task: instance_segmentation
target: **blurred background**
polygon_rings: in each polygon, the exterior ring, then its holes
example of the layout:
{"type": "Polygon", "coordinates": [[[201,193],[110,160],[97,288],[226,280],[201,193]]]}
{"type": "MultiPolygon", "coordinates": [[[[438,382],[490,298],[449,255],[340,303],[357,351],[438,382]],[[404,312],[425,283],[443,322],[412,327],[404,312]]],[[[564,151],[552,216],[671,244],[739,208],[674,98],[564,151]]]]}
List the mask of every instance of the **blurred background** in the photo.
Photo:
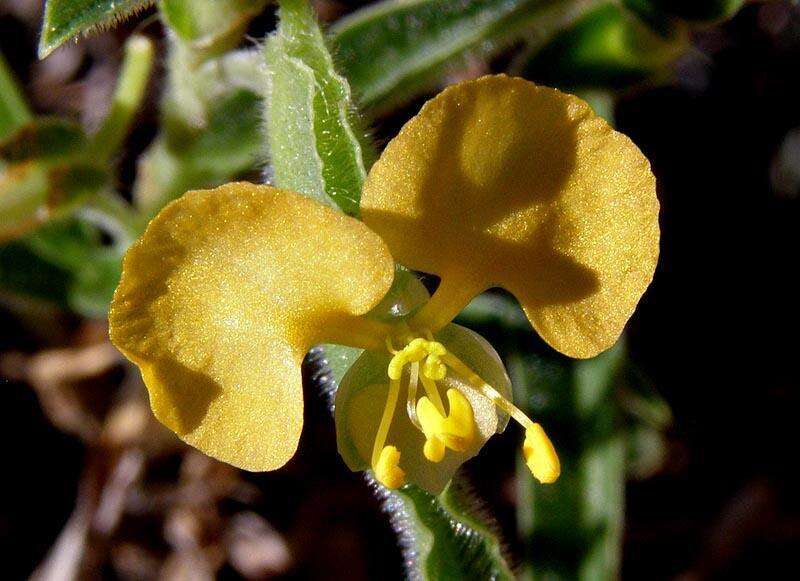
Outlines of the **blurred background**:
{"type": "MultiPolygon", "coordinates": [[[[620,533],[622,579],[790,579],[800,542],[795,421],[800,405],[797,375],[797,261],[800,191],[800,10],[794,2],[662,2],[629,2],[639,22],[658,42],[622,28],[612,2],[586,12],[546,36],[470,47],[430,74],[414,91],[399,88],[390,95],[366,94],[363,107],[377,145],[383,144],[440,88],[456,80],[504,70],[578,93],[634,140],[652,162],[661,198],[662,253],[655,279],[628,326],[622,362],[610,381],[613,431],[625,435],[624,525],[620,533]],[[691,12],[702,4],[711,6],[707,15],[691,12]]],[[[306,367],[306,422],[298,454],[283,470],[268,474],[246,474],[187,448],[152,418],[140,379],[108,342],[102,311],[117,270],[72,270],[59,260],[71,257],[71,243],[0,238],[0,440],[6,453],[0,497],[0,543],[4,548],[3,578],[167,578],[403,579],[403,556],[374,492],[338,458],[327,401],[317,385],[321,369],[311,360],[306,367]]],[[[35,114],[72,119],[91,129],[99,125],[112,100],[127,38],[135,31],[156,41],[156,66],[132,129],[115,159],[117,189],[130,200],[143,157],[162,136],[163,95],[169,86],[166,30],[153,6],[116,26],[62,46],[40,61],[37,55],[43,3],[33,0],[0,0],[0,50],[35,114]]],[[[543,559],[546,568],[580,554],[584,538],[541,532],[519,506],[534,504],[515,473],[518,441],[511,435],[494,439],[464,471],[499,527],[512,567],[543,559]]],[[[572,365],[517,325],[515,306],[501,293],[478,300],[461,321],[492,338],[524,391],[521,400],[555,425],[554,440],[571,441],[568,415],[558,411],[559,390],[572,365]]],[[[359,63],[369,59],[335,22],[369,3],[319,0],[313,6],[341,39],[340,68],[358,90],[359,63]]],[[[269,5],[248,21],[238,46],[250,48],[276,27],[275,8],[269,5]]],[[[260,165],[250,160],[235,174],[259,180],[260,165]]],[[[572,506],[566,498],[544,504],[569,514],[572,506]]],[[[75,254],[82,265],[97,255],[75,254]]],[[[259,117],[243,120],[255,128],[259,117]]]]}

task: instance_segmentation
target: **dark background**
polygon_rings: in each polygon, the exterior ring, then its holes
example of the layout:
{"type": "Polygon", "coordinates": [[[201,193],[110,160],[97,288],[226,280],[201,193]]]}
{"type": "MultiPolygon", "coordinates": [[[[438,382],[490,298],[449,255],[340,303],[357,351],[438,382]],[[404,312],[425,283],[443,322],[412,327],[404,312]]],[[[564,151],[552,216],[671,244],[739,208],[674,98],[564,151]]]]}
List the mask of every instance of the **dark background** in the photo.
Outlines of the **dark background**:
{"type": "MultiPolygon", "coordinates": [[[[675,420],[669,432],[666,463],[654,477],[628,483],[622,577],[634,579],[790,578],[800,536],[796,472],[797,416],[800,405],[796,366],[798,343],[797,306],[798,180],[775,180],[787,170],[776,163],[788,133],[800,130],[800,11],[787,2],[748,5],[730,21],[695,33],[695,51],[676,63],[675,81],[660,87],[637,86],[620,97],[616,121],[652,161],[661,199],[662,253],[655,280],[630,323],[629,343],[633,358],[672,407],[675,420]]],[[[246,507],[268,521],[292,553],[292,563],[286,578],[400,578],[401,566],[392,531],[372,495],[359,476],[350,474],[336,455],[332,424],[323,397],[307,391],[307,421],[298,454],[285,469],[273,474],[244,476],[244,488],[253,483],[261,493],[224,496],[214,506],[220,520],[246,507]]],[[[0,504],[0,543],[4,548],[4,577],[26,577],[43,558],[71,514],[91,464],[105,461],[78,439],[54,427],[42,411],[36,391],[14,378],[0,380],[1,407],[0,440],[5,453],[0,504]]],[[[467,469],[500,521],[508,539],[514,537],[512,470],[516,441],[497,437],[467,469]]],[[[48,332],[34,333],[6,308],[0,308],[0,352],[25,355],[50,347],[78,343],[103,331],[65,314],[46,313],[48,332]]],[[[35,19],[27,20],[0,10],[2,48],[39,110],[76,113],[65,90],[62,100],[35,93],[35,19]]],[[[133,517],[122,533],[155,555],[164,553],[163,515],[133,517]]],[[[131,159],[123,160],[124,172],[132,172],[135,157],[156,131],[153,102],[130,141],[131,159]]],[[[168,483],[178,478],[183,458],[174,454],[148,468],[148,481],[168,483]]],[[[376,134],[390,136],[418,103],[376,127],[376,134]]],[[[101,374],[98,385],[114,389],[124,372],[115,366],[101,374]]],[[[87,74],[98,57],[90,49],[77,75],[87,74]]],[[[253,24],[256,38],[271,26],[269,16],[253,24]]],[[[93,42],[114,46],[124,29],[93,42]]],[[[800,172],[800,146],[794,147],[794,172],[800,172]]],[[[106,563],[102,571],[112,577],[120,573],[106,563]]],[[[226,564],[223,575],[236,573],[226,564]]]]}

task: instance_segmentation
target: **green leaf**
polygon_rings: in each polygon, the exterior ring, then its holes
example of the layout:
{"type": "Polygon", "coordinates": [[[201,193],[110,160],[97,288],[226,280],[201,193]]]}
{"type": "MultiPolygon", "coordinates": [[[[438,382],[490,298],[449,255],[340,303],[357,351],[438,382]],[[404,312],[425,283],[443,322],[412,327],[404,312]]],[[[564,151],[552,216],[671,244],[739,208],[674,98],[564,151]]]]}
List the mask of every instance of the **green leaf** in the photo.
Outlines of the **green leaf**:
{"type": "Polygon", "coordinates": [[[69,272],[44,260],[31,250],[29,246],[22,241],[17,241],[7,244],[0,244],[0,293],[39,299],[62,306],[66,306],[70,277],[69,272]]]}
{"type": "Polygon", "coordinates": [[[280,5],[278,31],[267,40],[265,55],[270,76],[266,123],[275,182],[277,186],[307,194],[324,203],[333,202],[350,215],[358,215],[360,195],[367,168],[371,162],[371,150],[362,143],[363,132],[352,108],[349,84],[336,71],[311,7],[304,0],[284,0],[280,5]]]}
{"type": "Polygon", "coordinates": [[[72,38],[99,28],[110,26],[151,5],[155,0],[46,0],[45,10],[39,46],[39,57],[44,58],[60,45],[72,38]]]}
{"type": "Polygon", "coordinates": [[[116,153],[127,135],[144,98],[153,64],[154,50],[152,41],[144,36],[135,34],[126,41],[125,54],[110,109],[98,131],[94,135],[92,141],[92,154],[106,160],[116,153]]]}
{"type": "Polygon", "coordinates": [[[517,404],[541,420],[556,443],[562,464],[562,474],[556,486],[534,486],[525,465],[520,465],[520,484],[519,521],[525,544],[526,560],[535,578],[571,579],[611,579],[618,578],[624,506],[624,481],[626,465],[626,436],[618,427],[619,416],[613,397],[614,383],[624,357],[624,346],[619,345],[591,360],[577,361],[518,355],[509,360],[509,371],[522,396],[517,404]],[[550,402],[542,407],[536,400],[550,402]]]}
{"type": "Polygon", "coordinates": [[[354,13],[336,23],[331,29],[341,70],[350,81],[361,104],[374,111],[381,112],[431,88],[447,70],[466,67],[465,57],[471,54],[490,56],[515,41],[522,39],[542,41],[571,23],[597,2],[590,0],[468,0],[457,2],[446,0],[422,0],[411,2],[384,0],[354,13]]]}
{"type": "Polygon", "coordinates": [[[0,140],[4,139],[32,119],[32,115],[22,92],[3,54],[0,51],[0,140]]]}
{"type": "Polygon", "coordinates": [[[22,242],[42,260],[68,273],[68,281],[65,287],[65,302],[67,307],[80,314],[91,317],[106,317],[109,304],[121,274],[121,260],[125,248],[104,243],[101,230],[95,226],[77,218],[73,218],[56,222],[38,230],[25,238],[22,242]]]}

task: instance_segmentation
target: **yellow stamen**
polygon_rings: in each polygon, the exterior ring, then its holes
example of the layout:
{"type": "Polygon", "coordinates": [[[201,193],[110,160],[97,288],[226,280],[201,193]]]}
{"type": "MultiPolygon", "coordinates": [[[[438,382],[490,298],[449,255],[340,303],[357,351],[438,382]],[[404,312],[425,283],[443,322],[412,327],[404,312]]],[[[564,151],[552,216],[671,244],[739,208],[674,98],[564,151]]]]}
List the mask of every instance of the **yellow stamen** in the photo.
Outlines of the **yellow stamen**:
{"type": "Polygon", "coordinates": [[[469,386],[517,421],[526,431],[523,452],[527,465],[535,477],[542,483],[553,483],[560,474],[560,463],[554,447],[541,426],[533,421],[457,357],[448,351],[444,345],[434,340],[430,331],[426,331],[427,338],[404,336],[405,348],[395,350],[390,337],[385,343],[392,356],[387,371],[390,381],[389,395],[373,449],[372,464],[378,478],[393,482],[404,481],[404,473],[399,467],[400,452],[393,447],[384,445],[396,404],[404,367],[411,364],[406,407],[409,418],[425,435],[424,454],[429,461],[436,463],[443,461],[447,449],[464,453],[476,440],[476,428],[472,406],[461,392],[451,388],[446,392],[450,411],[446,411],[436,383],[446,377],[448,369],[467,382],[469,386]],[[416,401],[418,384],[421,380],[427,395],[416,401]]]}
{"type": "Polygon", "coordinates": [[[533,423],[531,427],[526,430],[526,437],[523,446],[523,453],[527,466],[535,477],[542,483],[547,484],[555,482],[560,474],[560,461],[553,445],[541,426],[537,423],[533,423]]]}
{"type": "Polygon", "coordinates": [[[439,412],[442,416],[446,415],[444,404],[435,382],[429,378],[424,373],[419,376],[425,389],[428,398],[439,412]]]}
{"type": "Polygon", "coordinates": [[[379,459],[384,449],[384,444],[390,428],[399,394],[400,386],[400,379],[390,379],[389,389],[386,403],[379,426],[374,443],[371,463],[374,469],[377,469],[379,459]]]}
{"type": "Polygon", "coordinates": [[[446,447],[457,452],[465,452],[475,442],[476,430],[472,406],[466,398],[459,390],[451,388],[446,392],[450,409],[448,416],[440,413],[436,406],[426,397],[421,397],[417,405],[417,416],[427,439],[423,451],[427,459],[432,462],[439,462],[443,459],[446,447]]]}
{"type": "Polygon", "coordinates": [[[383,485],[391,489],[396,489],[402,486],[405,482],[405,472],[399,467],[400,453],[395,446],[385,446],[380,453],[378,459],[373,468],[376,479],[383,485]]]}
{"type": "Polygon", "coordinates": [[[416,397],[419,380],[419,373],[420,369],[419,362],[413,362],[410,367],[408,388],[407,391],[407,413],[411,421],[418,429],[422,429],[416,414],[416,397]]]}
{"type": "Polygon", "coordinates": [[[535,423],[522,412],[522,411],[511,403],[460,360],[452,354],[448,352],[443,358],[444,363],[454,371],[458,375],[468,382],[473,388],[509,415],[527,430],[535,423]]]}
{"type": "Polygon", "coordinates": [[[560,474],[560,463],[555,449],[540,424],[534,422],[518,408],[510,402],[454,355],[449,352],[442,357],[443,362],[456,374],[462,377],[475,389],[512,417],[516,421],[526,429],[526,436],[523,446],[523,452],[527,465],[535,477],[542,483],[551,483],[556,481],[560,474]]]}

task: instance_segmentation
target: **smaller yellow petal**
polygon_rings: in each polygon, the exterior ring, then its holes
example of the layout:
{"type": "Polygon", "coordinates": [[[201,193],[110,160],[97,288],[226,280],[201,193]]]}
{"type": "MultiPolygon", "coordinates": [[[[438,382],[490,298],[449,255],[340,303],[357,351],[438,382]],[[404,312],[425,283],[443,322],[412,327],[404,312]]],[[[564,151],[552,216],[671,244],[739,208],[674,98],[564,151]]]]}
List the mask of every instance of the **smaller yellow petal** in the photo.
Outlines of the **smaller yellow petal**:
{"type": "Polygon", "coordinates": [[[438,462],[442,459],[445,447],[456,452],[464,452],[472,446],[476,438],[476,429],[473,409],[466,397],[457,389],[450,388],[447,393],[450,411],[446,416],[442,415],[433,403],[426,396],[419,399],[417,406],[417,417],[426,436],[425,455],[431,461],[438,462]]]}
{"type": "Polygon", "coordinates": [[[560,475],[560,461],[552,443],[539,423],[535,423],[526,430],[526,437],[523,446],[523,453],[527,466],[537,480],[544,484],[554,483],[560,475]]]}

